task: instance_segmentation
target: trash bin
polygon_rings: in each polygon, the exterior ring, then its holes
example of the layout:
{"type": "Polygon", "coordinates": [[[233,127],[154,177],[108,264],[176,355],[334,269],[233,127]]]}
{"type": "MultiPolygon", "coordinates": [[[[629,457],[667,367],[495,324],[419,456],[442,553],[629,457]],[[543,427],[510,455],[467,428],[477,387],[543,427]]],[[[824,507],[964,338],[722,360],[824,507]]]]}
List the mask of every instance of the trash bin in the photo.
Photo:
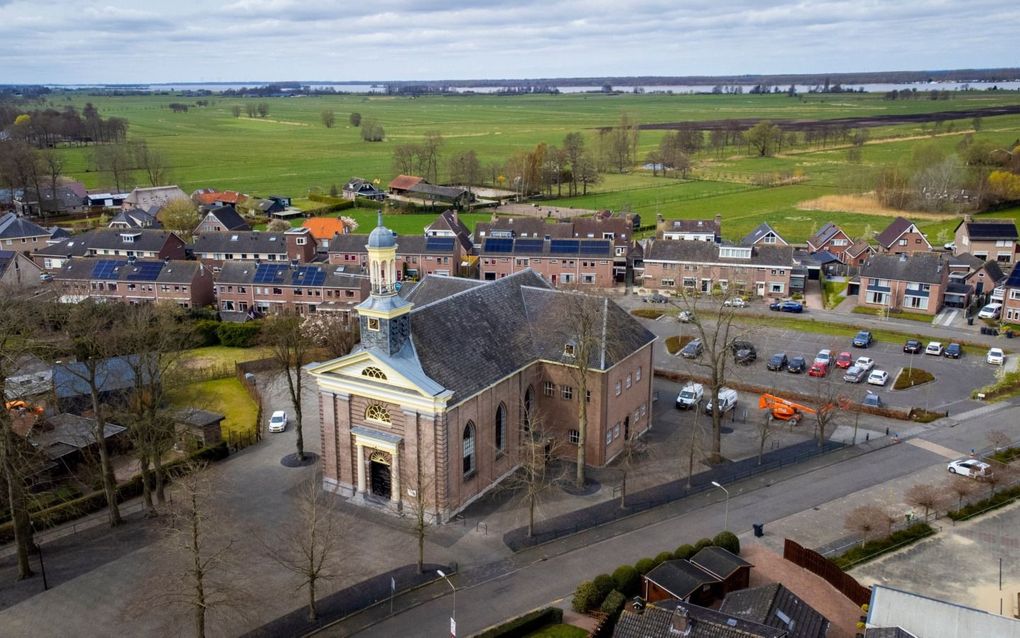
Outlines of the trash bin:
{"type": "Polygon", "coordinates": [[[968,316],[967,319],[967,325],[971,326],[974,324],[974,320],[973,316],[968,316]]]}
{"type": "Polygon", "coordinates": [[[1005,333],[1006,338],[1011,339],[1014,337],[1014,332],[1011,330],[1006,330],[1005,333]]]}
{"type": "Polygon", "coordinates": [[[753,531],[755,537],[762,537],[764,534],[763,527],[764,529],[764,523],[752,523],[753,531]]]}

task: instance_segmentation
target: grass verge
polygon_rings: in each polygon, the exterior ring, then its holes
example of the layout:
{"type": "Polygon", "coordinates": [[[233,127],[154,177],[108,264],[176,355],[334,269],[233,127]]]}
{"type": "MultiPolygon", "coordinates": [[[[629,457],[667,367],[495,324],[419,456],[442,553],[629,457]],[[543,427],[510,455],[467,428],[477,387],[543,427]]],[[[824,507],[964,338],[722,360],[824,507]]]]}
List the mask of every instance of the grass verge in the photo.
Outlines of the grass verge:
{"type": "Polygon", "coordinates": [[[979,395],[983,395],[983,400],[988,401],[998,401],[1014,397],[1020,395],[1020,371],[1015,371],[1004,374],[993,384],[974,390],[971,395],[974,399],[979,398],[979,395]]]}
{"type": "Polygon", "coordinates": [[[1001,490],[989,497],[965,506],[959,509],[947,512],[947,516],[955,521],[964,521],[986,512],[1003,507],[1011,503],[1020,497],[1020,485],[1015,485],[1009,488],[1001,490]]]}
{"type": "Polygon", "coordinates": [[[528,634],[526,638],[586,638],[589,634],[587,631],[576,626],[563,624],[558,624],[545,627],[535,632],[528,634]]]}
{"type": "Polygon", "coordinates": [[[669,354],[675,355],[688,343],[694,339],[694,337],[690,335],[686,335],[682,336],[671,336],[665,339],[665,346],[669,354]]]}
{"type": "Polygon", "coordinates": [[[822,287],[824,308],[829,309],[834,308],[845,299],[844,293],[848,286],[848,281],[824,281],[822,287]]]}
{"type": "MultiPolygon", "coordinates": [[[[889,313],[889,318],[903,319],[931,324],[934,317],[926,314],[901,311],[893,311],[889,313]]],[[[867,307],[857,306],[852,309],[853,313],[880,317],[886,315],[882,309],[867,307]]]]}
{"type": "Polygon", "coordinates": [[[934,381],[934,375],[927,371],[919,368],[914,367],[912,368],[905,368],[900,371],[895,380],[893,385],[893,389],[900,390],[911,388],[929,382],[934,381]]]}
{"type": "Polygon", "coordinates": [[[893,533],[883,538],[868,541],[861,545],[856,546],[832,560],[841,569],[846,570],[878,557],[886,553],[897,550],[924,538],[932,535],[936,532],[929,524],[921,522],[893,533]]]}
{"type": "Polygon", "coordinates": [[[185,385],[174,392],[171,398],[174,405],[181,408],[193,407],[221,413],[226,417],[222,423],[222,435],[226,440],[228,432],[240,435],[253,432],[256,428],[257,406],[238,379],[233,377],[211,380],[185,385]]]}

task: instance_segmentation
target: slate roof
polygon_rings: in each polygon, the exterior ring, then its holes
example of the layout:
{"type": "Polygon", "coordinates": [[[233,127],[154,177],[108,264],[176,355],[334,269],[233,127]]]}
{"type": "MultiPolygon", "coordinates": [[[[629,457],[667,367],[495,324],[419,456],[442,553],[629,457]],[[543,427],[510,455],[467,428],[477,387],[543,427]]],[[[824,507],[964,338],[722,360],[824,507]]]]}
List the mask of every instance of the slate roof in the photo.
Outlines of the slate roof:
{"type": "Polygon", "coordinates": [[[579,239],[588,238],[603,239],[603,233],[613,233],[615,243],[620,244],[629,244],[633,229],[632,224],[626,219],[622,217],[609,217],[605,218],[579,218],[572,220],[572,236],[579,239]]]}
{"type": "MultiPolygon", "coordinates": [[[[128,355],[119,357],[112,357],[99,362],[96,369],[96,379],[102,392],[108,392],[128,389],[134,384],[135,375],[131,365],[140,355],[128,355]]],[[[53,367],[53,373],[52,377],[54,390],[58,398],[68,398],[82,396],[90,394],[89,384],[85,381],[90,373],[85,365],[81,361],[63,364],[58,364],[53,367]]]]}
{"type": "Polygon", "coordinates": [[[564,319],[576,305],[598,313],[600,324],[604,326],[604,338],[589,362],[590,367],[604,370],[655,339],[654,335],[611,300],[554,290],[534,271],[526,269],[507,277],[478,286],[473,286],[431,302],[415,306],[411,312],[411,342],[422,370],[430,378],[445,388],[456,393],[456,400],[466,398],[538,360],[565,362],[564,346],[577,335],[564,319]],[[471,352],[473,356],[465,357],[463,352],[471,352]]]}
{"type": "Polygon", "coordinates": [[[727,578],[743,567],[751,567],[751,564],[737,555],[723,548],[713,546],[704,548],[691,557],[691,562],[717,576],[723,579],[727,578]]]}
{"type": "Polygon", "coordinates": [[[221,231],[200,233],[192,247],[192,251],[196,256],[218,253],[255,254],[286,254],[287,250],[284,233],[276,233],[253,231],[221,231]]]}
{"type": "Polygon", "coordinates": [[[470,237],[470,231],[460,218],[456,211],[452,210],[446,210],[439,215],[434,222],[425,228],[425,232],[436,231],[443,231],[452,232],[457,239],[461,244],[465,251],[470,251],[473,246],[470,237]]]}
{"type": "Polygon", "coordinates": [[[734,616],[787,631],[789,638],[825,638],[830,623],[826,618],[778,582],[763,586],[728,593],[718,611],[734,616]]]}
{"type": "Polygon", "coordinates": [[[987,219],[978,221],[977,220],[960,222],[965,226],[965,230],[970,240],[977,241],[1015,240],[1019,237],[1015,222],[1011,220],[999,219],[987,219]]]}
{"type": "Polygon", "coordinates": [[[613,638],[786,638],[786,632],[750,621],[730,616],[721,612],[680,601],[672,601],[647,605],[641,613],[625,609],[622,613],[614,630],[613,638]],[[680,617],[685,618],[687,631],[683,633],[675,627],[680,617]]]}
{"type": "Polygon", "coordinates": [[[561,240],[518,239],[514,241],[510,253],[503,250],[492,250],[490,242],[502,240],[498,238],[489,238],[482,242],[478,249],[479,254],[488,255],[545,256],[555,256],[574,259],[582,258],[599,258],[604,259],[613,258],[613,240],[592,239],[567,240],[577,242],[573,251],[564,252],[559,249],[554,249],[554,243],[561,240]]]}
{"type": "Polygon", "coordinates": [[[125,257],[113,258],[107,256],[93,258],[84,258],[68,260],[61,267],[53,273],[56,280],[85,281],[96,279],[107,281],[120,281],[142,283],[190,284],[204,267],[199,261],[175,260],[171,261],[138,259],[131,263],[125,257]],[[97,265],[103,262],[118,262],[122,264],[110,271],[108,275],[100,277],[95,276],[97,265]]]}
{"type": "Polygon", "coordinates": [[[43,237],[49,237],[50,233],[40,226],[28,220],[17,216],[14,212],[9,212],[0,216],[0,239],[13,239],[43,237]]]}
{"type": "Polygon", "coordinates": [[[95,250],[124,249],[159,253],[171,239],[179,239],[171,232],[158,229],[97,229],[70,238],[64,241],[36,250],[34,254],[50,256],[84,256],[95,250]],[[131,234],[135,240],[130,243],[125,242],[122,235],[131,234]]]}
{"type": "Polygon", "coordinates": [[[823,246],[837,234],[842,230],[834,223],[828,222],[819,229],[812,237],[808,239],[808,245],[816,250],[823,246]]]}
{"type": "Polygon", "coordinates": [[[951,268],[966,267],[969,271],[980,267],[985,262],[980,258],[976,257],[970,253],[960,253],[962,254],[948,257],[948,266],[951,268]]]}
{"type": "Polygon", "coordinates": [[[477,223],[475,229],[475,237],[477,242],[489,237],[502,236],[537,238],[573,238],[573,225],[569,223],[546,223],[544,219],[533,217],[499,217],[493,221],[477,223]]]}
{"type": "MultiPolygon", "coordinates": [[[[413,235],[397,236],[396,241],[398,255],[423,254],[428,254],[450,256],[455,252],[453,248],[441,249],[429,245],[429,240],[435,238],[413,235]]],[[[330,241],[329,253],[342,254],[363,253],[367,252],[368,235],[362,234],[342,234],[334,236],[330,241]]]]}
{"type": "Polygon", "coordinates": [[[456,199],[469,194],[466,189],[459,187],[442,186],[430,184],[422,181],[409,188],[407,192],[423,195],[452,200],[456,199]]]}
{"type": "Polygon", "coordinates": [[[721,247],[712,242],[700,241],[652,240],[645,249],[644,261],[669,261],[695,263],[720,263],[738,265],[762,265],[791,267],[793,263],[793,248],[789,246],[759,245],[752,247],[751,259],[719,258],[721,247]]]}
{"type": "Polygon", "coordinates": [[[213,208],[206,213],[206,217],[210,215],[216,218],[224,228],[233,231],[250,231],[251,227],[236,210],[233,205],[225,205],[213,208]]]}
{"type": "Polygon", "coordinates": [[[999,263],[993,260],[987,260],[969,274],[968,279],[983,270],[993,283],[997,283],[1006,277],[1002,271],[999,263]]]}
{"type": "MultiPolygon", "coordinates": [[[[846,249],[845,254],[851,258],[855,259],[865,252],[874,252],[874,250],[868,242],[862,239],[853,243],[850,247],[846,249]]],[[[821,251],[828,254],[832,255],[826,251],[821,251]]]]}
{"type": "Polygon", "coordinates": [[[913,222],[903,217],[898,216],[880,233],[876,237],[877,242],[887,249],[891,248],[900,236],[914,226],[913,222]]]}
{"type": "Polygon", "coordinates": [[[680,220],[671,220],[666,227],[665,232],[696,233],[705,233],[712,232],[716,235],[721,234],[721,224],[715,220],[697,220],[684,219],[680,220]]]}
{"type": "Polygon", "coordinates": [[[754,244],[770,233],[773,233],[784,245],[787,243],[778,232],[773,229],[767,222],[762,222],[740,241],[740,245],[749,246],[754,244]]]}
{"type": "MultiPolygon", "coordinates": [[[[87,448],[97,442],[94,433],[96,425],[95,419],[65,413],[61,413],[47,418],[33,426],[28,436],[31,442],[51,460],[55,460],[81,449],[87,448]]],[[[104,423],[103,439],[108,439],[125,431],[125,427],[111,423],[104,423]]]]}
{"type": "Polygon", "coordinates": [[[937,284],[942,282],[943,271],[947,269],[944,259],[941,254],[927,253],[915,253],[910,255],[874,255],[862,266],[860,275],[864,277],[902,281],[937,284]]]}
{"type": "Polygon", "coordinates": [[[406,287],[401,290],[405,299],[420,307],[445,298],[451,295],[484,285],[485,282],[475,279],[430,274],[412,287],[406,287]]]}
{"type": "Polygon", "coordinates": [[[220,422],[226,418],[224,414],[193,408],[187,408],[176,411],[176,417],[180,422],[199,427],[220,422]]]}
{"type": "Polygon", "coordinates": [[[399,175],[389,183],[389,189],[407,190],[413,187],[423,181],[423,178],[415,176],[399,175]]]}
{"type": "Polygon", "coordinates": [[[114,227],[119,224],[126,225],[131,228],[154,228],[158,229],[162,227],[161,223],[157,220],[156,216],[146,211],[139,209],[133,209],[121,212],[111,219],[107,227],[114,227]]]}
{"type": "MultiPolygon", "coordinates": [[[[313,287],[341,288],[360,288],[368,281],[368,277],[360,269],[355,270],[347,266],[301,264],[295,268],[287,262],[261,262],[265,266],[272,265],[280,270],[279,277],[273,285],[284,287],[308,287],[313,278],[320,273],[324,275],[322,283],[313,287]]],[[[252,261],[226,261],[215,279],[218,284],[253,284],[259,265],[252,261]]]]}
{"type": "Polygon", "coordinates": [[[721,579],[687,560],[670,560],[662,563],[654,568],[645,575],[646,579],[664,589],[677,598],[683,599],[698,591],[704,585],[721,583],[721,579]]]}

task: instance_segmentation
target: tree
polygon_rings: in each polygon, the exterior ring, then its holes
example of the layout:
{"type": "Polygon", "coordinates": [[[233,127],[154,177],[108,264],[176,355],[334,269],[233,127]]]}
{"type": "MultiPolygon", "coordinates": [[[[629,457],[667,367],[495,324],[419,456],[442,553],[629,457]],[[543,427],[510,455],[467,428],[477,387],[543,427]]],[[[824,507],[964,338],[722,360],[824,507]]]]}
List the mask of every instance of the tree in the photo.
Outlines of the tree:
{"type": "Polygon", "coordinates": [[[362,115],[358,112],[352,112],[349,117],[349,122],[351,126],[355,127],[359,127],[361,123],[362,119],[362,115]]]}
{"type": "Polygon", "coordinates": [[[438,182],[438,170],[440,159],[441,150],[444,144],[444,140],[440,132],[436,131],[428,131],[425,134],[421,144],[421,154],[423,162],[423,176],[434,183],[438,182]]]}
{"type": "Polygon", "coordinates": [[[162,208],[159,215],[164,228],[185,237],[190,237],[201,221],[197,207],[190,199],[181,198],[172,200],[162,208]]]}
{"type": "Polygon", "coordinates": [[[240,117],[242,110],[241,106],[239,105],[233,105],[230,110],[233,117],[238,118],[240,117]]]}
{"type": "Polygon", "coordinates": [[[944,503],[945,494],[938,486],[931,484],[916,484],[907,490],[905,496],[907,503],[913,506],[924,508],[924,521],[928,520],[929,513],[933,511],[937,512],[944,503]]]}
{"type": "Polygon", "coordinates": [[[864,505],[856,508],[846,515],[844,523],[846,529],[860,535],[863,543],[869,540],[874,540],[887,536],[890,532],[894,519],[884,508],[876,505],[864,505]]]}
{"type": "Polygon", "coordinates": [[[841,397],[842,386],[837,386],[830,378],[818,380],[815,386],[814,394],[816,411],[814,415],[816,435],[816,443],[818,448],[824,447],[827,438],[839,414],[839,405],[844,402],[841,397]]]}
{"type": "Polygon", "coordinates": [[[528,510],[527,538],[532,538],[534,533],[536,510],[540,503],[542,497],[556,482],[564,477],[565,472],[557,469],[551,461],[557,457],[562,448],[562,437],[555,437],[536,405],[522,404],[520,408],[522,425],[516,445],[510,451],[512,464],[517,465],[517,470],[504,481],[501,488],[509,491],[528,510]]]}
{"type": "Polygon", "coordinates": [[[266,118],[269,113],[269,104],[265,102],[259,102],[256,107],[259,118],[266,118]]]}
{"type": "Polygon", "coordinates": [[[333,507],[332,494],[323,490],[318,481],[313,478],[300,488],[300,497],[297,514],[273,540],[263,543],[269,556],[279,565],[299,578],[298,589],[306,589],[308,594],[308,621],[313,622],[318,621],[317,598],[317,587],[320,581],[329,581],[338,577],[342,563],[341,550],[346,539],[346,529],[339,514],[333,507]]]}
{"type": "Polygon", "coordinates": [[[258,114],[258,105],[253,102],[247,102],[246,105],[246,112],[249,118],[255,118],[258,114]]]}
{"type": "Polygon", "coordinates": [[[293,407],[296,437],[296,456],[298,461],[305,461],[303,433],[303,410],[302,403],[304,383],[301,370],[308,361],[312,343],[302,329],[301,317],[289,314],[278,314],[270,317],[266,320],[262,330],[262,336],[265,343],[270,349],[278,371],[282,373],[286,382],[286,388],[293,407]]]}
{"type": "MultiPolygon", "coordinates": [[[[57,196],[57,189],[59,184],[59,180],[64,168],[63,157],[52,149],[46,149],[41,154],[41,166],[44,170],[53,200],[54,207],[59,208],[59,204],[60,200],[57,196]]],[[[40,199],[40,213],[45,217],[46,213],[40,199]]]]}
{"type": "Polygon", "coordinates": [[[330,109],[325,109],[320,114],[321,120],[324,126],[328,129],[333,127],[335,123],[336,116],[334,111],[330,109]]]}
{"type": "Polygon", "coordinates": [[[777,139],[781,134],[781,130],[777,125],[764,121],[760,121],[746,132],[745,137],[748,143],[757,153],[759,157],[771,156],[775,150],[777,139]]]}
{"type": "Polygon", "coordinates": [[[581,171],[581,164],[583,160],[585,152],[585,144],[583,135],[578,132],[570,132],[564,138],[562,147],[565,154],[567,163],[570,168],[570,195],[573,196],[577,194],[577,186],[581,171]]]}
{"type": "Polygon", "coordinates": [[[288,221],[281,219],[272,219],[267,225],[267,231],[275,233],[283,233],[292,228],[288,221]]]}
{"type": "Polygon", "coordinates": [[[961,509],[963,506],[963,499],[972,494],[976,491],[976,483],[970,479],[957,476],[952,476],[944,485],[945,491],[956,496],[958,500],[957,509],[961,509]]]}
{"type": "Polygon", "coordinates": [[[345,320],[339,313],[323,312],[316,312],[305,317],[302,323],[302,329],[310,341],[317,347],[324,349],[330,357],[336,358],[346,356],[360,340],[358,321],[345,320]]]}
{"type": "Polygon", "coordinates": [[[376,120],[370,119],[368,120],[362,120],[361,127],[361,136],[364,141],[373,142],[382,142],[385,138],[385,133],[382,125],[376,120]]]}
{"type": "Polygon", "coordinates": [[[451,182],[462,184],[470,191],[473,185],[478,185],[481,181],[481,165],[474,150],[468,150],[457,154],[451,157],[448,170],[451,182]]]}
{"type": "Polygon", "coordinates": [[[411,175],[417,172],[419,149],[418,145],[412,143],[396,144],[393,149],[393,168],[396,173],[404,175],[411,175]]]}
{"type": "Polygon", "coordinates": [[[628,113],[623,113],[617,126],[609,132],[608,146],[609,162],[622,174],[627,168],[633,165],[638,143],[639,129],[637,122],[628,113]]]}
{"type": "Polygon", "coordinates": [[[127,145],[120,143],[100,145],[93,148],[93,162],[97,170],[109,173],[113,180],[117,191],[122,192],[126,189],[131,180],[135,164],[134,159],[127,145]]]}
{"type": "Polygon", "coordinates": [[[154,187],[165,184],[169,181],[168,174],[168,167],[164,156],[159,152],[150,148],[145,140],[137,140],[131,143],[136,167],[144,171],[146,177],[150,185],[154,187]]]}

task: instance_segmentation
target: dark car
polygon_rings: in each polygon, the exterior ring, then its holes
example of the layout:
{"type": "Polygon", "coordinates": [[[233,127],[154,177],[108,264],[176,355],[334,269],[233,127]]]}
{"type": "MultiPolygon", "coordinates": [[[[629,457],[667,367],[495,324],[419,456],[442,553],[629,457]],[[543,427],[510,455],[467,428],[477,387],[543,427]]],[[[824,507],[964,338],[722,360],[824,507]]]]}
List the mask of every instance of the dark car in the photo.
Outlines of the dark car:
{"type": "Polygon", "coordinates": [[[945,349],[943,353],[945,357],[950,358],[957,359],[961,357],[962,351],[960,344],[956,343],[950,343],[945,349]]]}
{"type": "Polygon", "coordinates": [[[914,339],[910,339],[906,341],[903,347],[903,353],[916,354],[923,352],[923,347],[922,343],[918,340],[914,339]]]}
{"type": "Polygon", "coordinates": [[[859,331],[852,341],[852,345],[855,347],[868,348],[873,341],[873,337],[871,331],[859,331]]]}
{"type": "Polygon", "coordinates": [[[772,356],[767,363],[767,370],[780,371],[788,365],[788,359],[786,353],[777,353],[772,356]]]}
{"type": "Polygon", "coordinates": [[[703,346],[700,339],[694,339],[686,344],[680,351],[681,356],[685,358],[692,359],[699,357],[703,351],[703,346]]]}
{"type": "Polygon", "coordinates": [[[755,346],[749,342],[737,340],[731,344],[731,348],[735,363],[746,364],[753,363],[757,357],[755,346]]]}
{"type": "Polygon", "coordinates": [[[862,402],[863,405],[873,407],[882,407],[883,405],[880,396],[874,393],[869,391],[864,398],[862,402]]]}
{"type": "Polygon", "coordinates": [[[647,298],[647,301],[651,303],[667,303],[668,299],[666,296],[656,293],[647,298]]]}
{"type": "Polygon", "coordinates": [[[803,373],[807,366],[804,356],[795,356],[789,359],[787,367],[787,371],[791,373],[803,373]]]}
{"type": "Polygon", "coordinates": [[[770,303],[770,310],[777,311],[797,313],[803,312],[803,305],[798,302],[790,300],[770,303]]]}

